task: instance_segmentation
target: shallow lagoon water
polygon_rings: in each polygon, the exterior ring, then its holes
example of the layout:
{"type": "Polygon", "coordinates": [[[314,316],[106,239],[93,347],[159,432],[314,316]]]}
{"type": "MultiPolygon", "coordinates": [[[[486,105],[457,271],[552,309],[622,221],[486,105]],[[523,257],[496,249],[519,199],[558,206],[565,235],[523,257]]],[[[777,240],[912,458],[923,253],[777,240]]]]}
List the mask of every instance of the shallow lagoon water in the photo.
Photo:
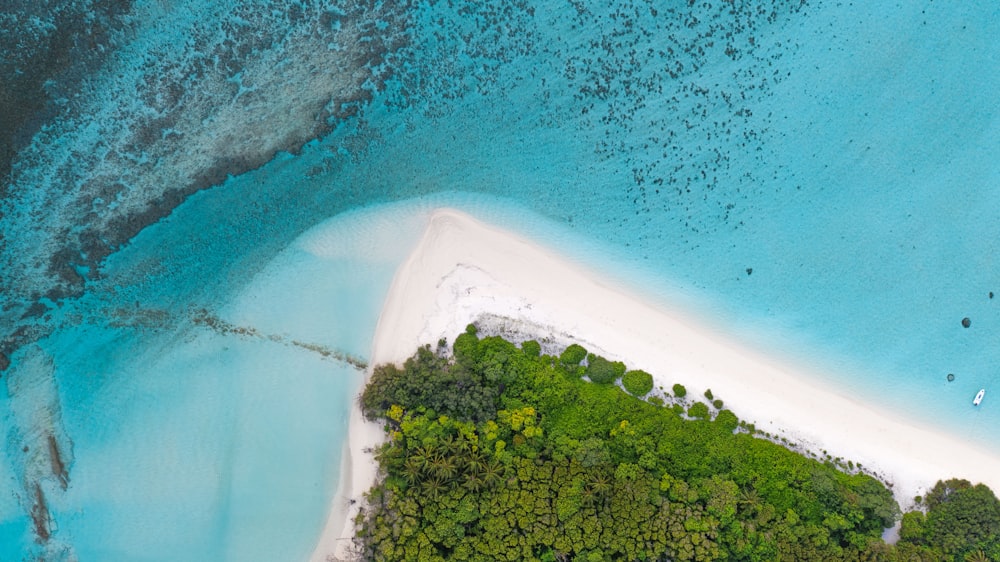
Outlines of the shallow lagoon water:
{"type": "MultiPolygon", "coordinates": [[[[417,4],[407,20],[409,43],[393,76],[356,117],[300,149],[194,195],[107,260],[86,293],[57,309],[58,329],[37,344],[53,361],[66,435],[74,442],[71,484],[64,494],[51,489],[52,517],[58,527],[49,557],[162,559],[169,546],[170,559],[301,559],[310,552],[335,486],[348,406],[362,375],[334,355],[366,357],[383,295],[430,208],[448,204],[537,240],[752,345],[809,365],[848,392],[998,449],[991,430],[1000,420],[989,391],[981,409],[970,406],[976,389],[1000,383],[1000,297],[1000,269],[996,263],[1000,77],[987,70],[1000,54],[998,8],[986,2],[901,6],[775,3],[762,11],[727,12],[723,3],[673,12],[641,3],[606,10],[542,2],[529,6],[489,3],[417,4]],[[254,328],[251,334],[206,328],[201,310],[232,328],[254,328]]],[[[32,542],[22,493],[0,497],[0,560],[41,549],[32,542]]],[[[17,491],[26,469],[15,438],[18,423],[8,414],[1,429],[9,437],[0,476],[17,491]]]]}

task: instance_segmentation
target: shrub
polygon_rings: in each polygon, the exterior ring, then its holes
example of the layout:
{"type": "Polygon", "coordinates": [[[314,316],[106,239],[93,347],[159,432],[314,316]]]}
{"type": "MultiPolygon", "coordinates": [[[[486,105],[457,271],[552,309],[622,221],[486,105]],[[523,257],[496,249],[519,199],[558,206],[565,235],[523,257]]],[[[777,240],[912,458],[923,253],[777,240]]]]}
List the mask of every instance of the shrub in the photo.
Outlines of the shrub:
{"type": "Polygon", "coordinates": [[[617,379],[623,377],[626,372],[626,367],[624,363],[619,361],[614,361],[616,362],[611,362],[617,379]]]}
{"type": "Polygon", "coordinates": [[[626,391],[635,396],[641,397],[649,393],[653,387],[653,377],[648,373],[641,370],[633,370],[627,372],[623,375],[622,382],[626,391]]]}
{"type": "Polygon", "coordinates": [[[541,346],[537,341],[533,340],[529,340],[521,343],[521,348],[525,355],[529,357],[539,357],[541,350],[541,346]]]}
{"type": "Polygon", "coordinates": [[[713,394],[711,390],[712,389],[707,389],[704,394],[704,396],[711,402],[714,398],[713,394]]]}
{"type": "Polygon", "coordinates": [[[709,410],[707,405],[702,402],[695,402],[687,411],[688,416],[697,419],[707,419],[709,416],[709,410]]]}
{"type": "Polygon", "coordinates": [[[729,410],[721,410],[717,416],[716,415],[715,423],[726,432],[731,433],[736,430],[740,422],[736,416],[729,410]]]}
{"type": "Polygon", "coordinates": [[[687,394],[686,388],[682,385],[678,383],[673,385],[672,389],[675,396],[679,398],[683,398],[687,394]]]}
{"type": "MultiPolygon", "coordinates": [[[[615,378],[620,378],[626,373],[626,367],[624,363],[619,361],[609,362],[615,374],[615,378]]],[[[607,361],[606,359],[593,353],[588,353],[587,358],[588,364],[589,364],[595,361],[607,361]]]]}
{"type": "Polygon", "coordinates": [[[650,403],[656,406],[662,407],[664,404],[664,402],[662,398],[658,396],[651,396],[646,400],[650,403]]]}
{"type": "Polygon", "coordinates": [[[570,344],[562,353],[559,358],[561,363],[567,366],[572,366],[579,365],[582,360],[587,357],[587,350],[578,344],[570,344]]]}
{"type": "Polygon", "coordinates": [[[591,356],[588,366],[586,370],[586,374],[592,382],[599,384],[612,384],[619,376],[615,364],[600,356],[591,356]]]}
{"type": "Polygon", "coordinates": [[[715,399],[712,403],[715,408],[719,410],[723,409],[724,402],[720,399],[715,399]]]}
{"type": "Polygon", "coordinates": [[[466,332],[461,334],[456,337],[452,345],[453,352],[458,363],[468,366],[475,364],[479,359],[479,338],[474,334],[466,332]]]}

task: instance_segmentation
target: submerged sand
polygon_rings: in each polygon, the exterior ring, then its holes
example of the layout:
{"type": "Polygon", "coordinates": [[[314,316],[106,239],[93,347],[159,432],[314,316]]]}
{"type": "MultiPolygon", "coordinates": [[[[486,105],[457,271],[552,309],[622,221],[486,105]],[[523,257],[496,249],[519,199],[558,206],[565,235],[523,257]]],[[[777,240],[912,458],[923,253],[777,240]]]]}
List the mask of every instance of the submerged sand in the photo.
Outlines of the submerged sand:
{"type": "MultiPolygon", "coordinates": [[[[666,388],[680,382],[696,397],[709,387],[741,419],[755,424],[758,429],[782,436],[813,451],[826,451],[833,456],[852,460],[891,484],[894,495],[904,508],[939,479],[956,477],[984,483],[1000,491],[1000,457],[975,445],[844,394],[822,382],[822,377],[806,368],[756,353],[674,310],[629,294],[606,276],[580,266],[510,232],[486,225],[461,212],[445,208],[434,213],[419,244],[398,271],[382,310],[372,347],[371,364],[401,363],[420,345],[453,338],[468,324],[486,316],[507,318],[516,323],[565,335],[595,352],[652,373],[657,385],[666,388]]],[[[369,449],[382,441],[381,427],[364,420],[356,403],[350,418],[349,452],[345,452],[339,490],[333,501],[326,527],[311,560],[315,562],[349,558],[354,517],[365,492],[375,482],[376,466],[369,449]]]]}

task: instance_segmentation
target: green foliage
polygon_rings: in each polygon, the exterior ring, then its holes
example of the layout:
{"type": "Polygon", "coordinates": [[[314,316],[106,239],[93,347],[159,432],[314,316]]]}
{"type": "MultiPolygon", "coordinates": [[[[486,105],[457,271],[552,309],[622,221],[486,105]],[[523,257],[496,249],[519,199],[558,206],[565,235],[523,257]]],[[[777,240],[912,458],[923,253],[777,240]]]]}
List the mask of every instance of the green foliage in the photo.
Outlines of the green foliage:
{"type": "Polygon", "coordinates": [[[591,354],[588,358],[588,365],[585,374],[589,377],[592,382],[599,384],[611,384],[624,374],[624,364],[617,362],[612,362],[602,357],[591,354]]]}
{"type": "Polygon", "coordinates": [[[912,511],[904,514],[902,518],[902,522],[900,530],[900,540],[903,542],[908,542],[916,544],[922,544],[926,543],[925,514],[920,511],[912,511]]]}
{"type": "Polygon", "coordinates": [[[704,393],[705,398],[711,401],[714,399],[713,393],[712,393],[711,389],[707,389],[704,393]]]}
{"type": "Polygon", "coordinates": [[[536,358],[540,356],[541,348],[540,344],[534,340],[529,340],[521,343],[521,348],[525,355],[528,357],[536,358]]]}
{"type": "Polygon", "coordinates": [[[1000,550],[1000,502],[989,488],[982,484],[972,485],[968,480],[953,479],[945,481],[939,481],[926,497],[927,514],[905,514],[900,534],[901,540],[918,545],[933,546],[949,559],[980,551],[987,552],[1000,550]]]}
{"type": "Polygon", "coordinates": [[[673,385],[672,390],[674,395],[679,398],[683,398],[686,396],[687,392],[686,388],[682,385],[678,383],[673,385]]]}
{"type": "Polygon", "coordinates": [[[362,408],[366,417],[373,419],[382,415],[393,405],[398,405],[407,410],[422,408],[427,411],[464,420],[480,421],[492,418],[495,414],[499,397],[504,385],[512,381],[526,360],[516,347],[500,338],[488,338],[481,340],[467,332],[457,336],[454,344],[455,362],[451,363],[443,357],[432,352],[428,346],[421,347],[415,355],[406,361],[402,370],[392,365],[383,365],[375,368],[371,380],[362,394],[362,408]]]}
{"type": "Polygon", "coordinates": [[[715,399],[712,403],[714,407],[718,410],[721,410],[724,406],[724,402],[720,399],[715,399]]]}
{"type": "Polygon", "coordinates": [[[626,372],[622,378],[622,383],[626,391],[635,396],[642,397],[649,393],[653,388],[653,379],[651,374],[641,370],[632,370],[626,372]]]}
{"type": "Polygon", "coordinates": [[[688,416],[697,419],[707,419],[709,416],[709,410],[707,405],[699,401],[690,406],[687,412],[688,416]]]}
{"type": "Polygon", "coordinates": [[[737,417],[734,413],[728,410],[720,410],[714,421],[721,431],[732,433],[739,425],[739,421],[737,417]]]}
{"type": "Polygon", "coordinates": [[[566,366],[575,366],[580,364],[587,356],[587,350],[578,344],[570,344],[560,355],[559,359],[562,364],[566,366]]]}
{"type": "MultiPolygon", "coordinates": [[[[358,523],[364,559],[375,560],[929,560],[989,559],[999,553],[1000,509],[990,490],[961,481],[942,483],[927,496],[928,516],[916,512],[904,515],[899,545],[884,545],[879,536],[900,514],[889,490],[863,473],[850,475],[748,433],[734,431],[742,424],[730,410],[720,410],[714,421],[687,421],[682,408],[663,408],[623,393],[613,386],[587,383],[577,376],[575,364],[536,355],[499,338],[482,338],[468,332],[457,337],[451,362],[423,347],[402,367],[378,366],[361,399],[367,416],[385,416],[392,438],[376,454],[384,477],[368,495],[367,506],[358,523]]],[[[708,406],[698,402],[687,413],[708,420],[708,406]]],[[[618,367],[606,360],[612,375],[618,367]]]]}

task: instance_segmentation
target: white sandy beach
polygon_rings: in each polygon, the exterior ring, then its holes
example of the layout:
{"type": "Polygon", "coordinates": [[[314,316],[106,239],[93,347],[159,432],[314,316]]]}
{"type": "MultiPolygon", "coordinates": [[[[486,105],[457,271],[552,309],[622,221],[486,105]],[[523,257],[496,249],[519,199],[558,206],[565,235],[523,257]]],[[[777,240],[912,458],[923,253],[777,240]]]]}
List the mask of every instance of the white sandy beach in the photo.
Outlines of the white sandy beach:
{"type": "MultiPolygon", "coordinates": [[[[420,243],[396,274],[381,314],[372,347],[371,363],[402,362],[420,345],[446,338],[451,341],[467,324],[488,313],[567,334],[589,350],[652,373],[658,386],[685,385],[694,397],[709,387],[739,418],[756,424],[756,428],[785,436],[815,451],[826,450],[833,456],[852,460],[892,483],[894,495],[904,508],[940,478],[960,477],[1000,490],[1000,457],[944,432],[921,426],[894,413],[841,394],[801,368],[765,357],[729,340],[674,311],[634,298],[598,273],[584,269],[516,235],[479,222],[460,212],[446,209],[435,212],[420,243]]],[[[375,480],[375,463],[365,450],[381,440],[380,426],[364,421],[356,404],[350,419],[349,453],[345,453],[340,487],[312,562],[345,558],[353,530],[351,521],[363,494],[375,480]]]]}

